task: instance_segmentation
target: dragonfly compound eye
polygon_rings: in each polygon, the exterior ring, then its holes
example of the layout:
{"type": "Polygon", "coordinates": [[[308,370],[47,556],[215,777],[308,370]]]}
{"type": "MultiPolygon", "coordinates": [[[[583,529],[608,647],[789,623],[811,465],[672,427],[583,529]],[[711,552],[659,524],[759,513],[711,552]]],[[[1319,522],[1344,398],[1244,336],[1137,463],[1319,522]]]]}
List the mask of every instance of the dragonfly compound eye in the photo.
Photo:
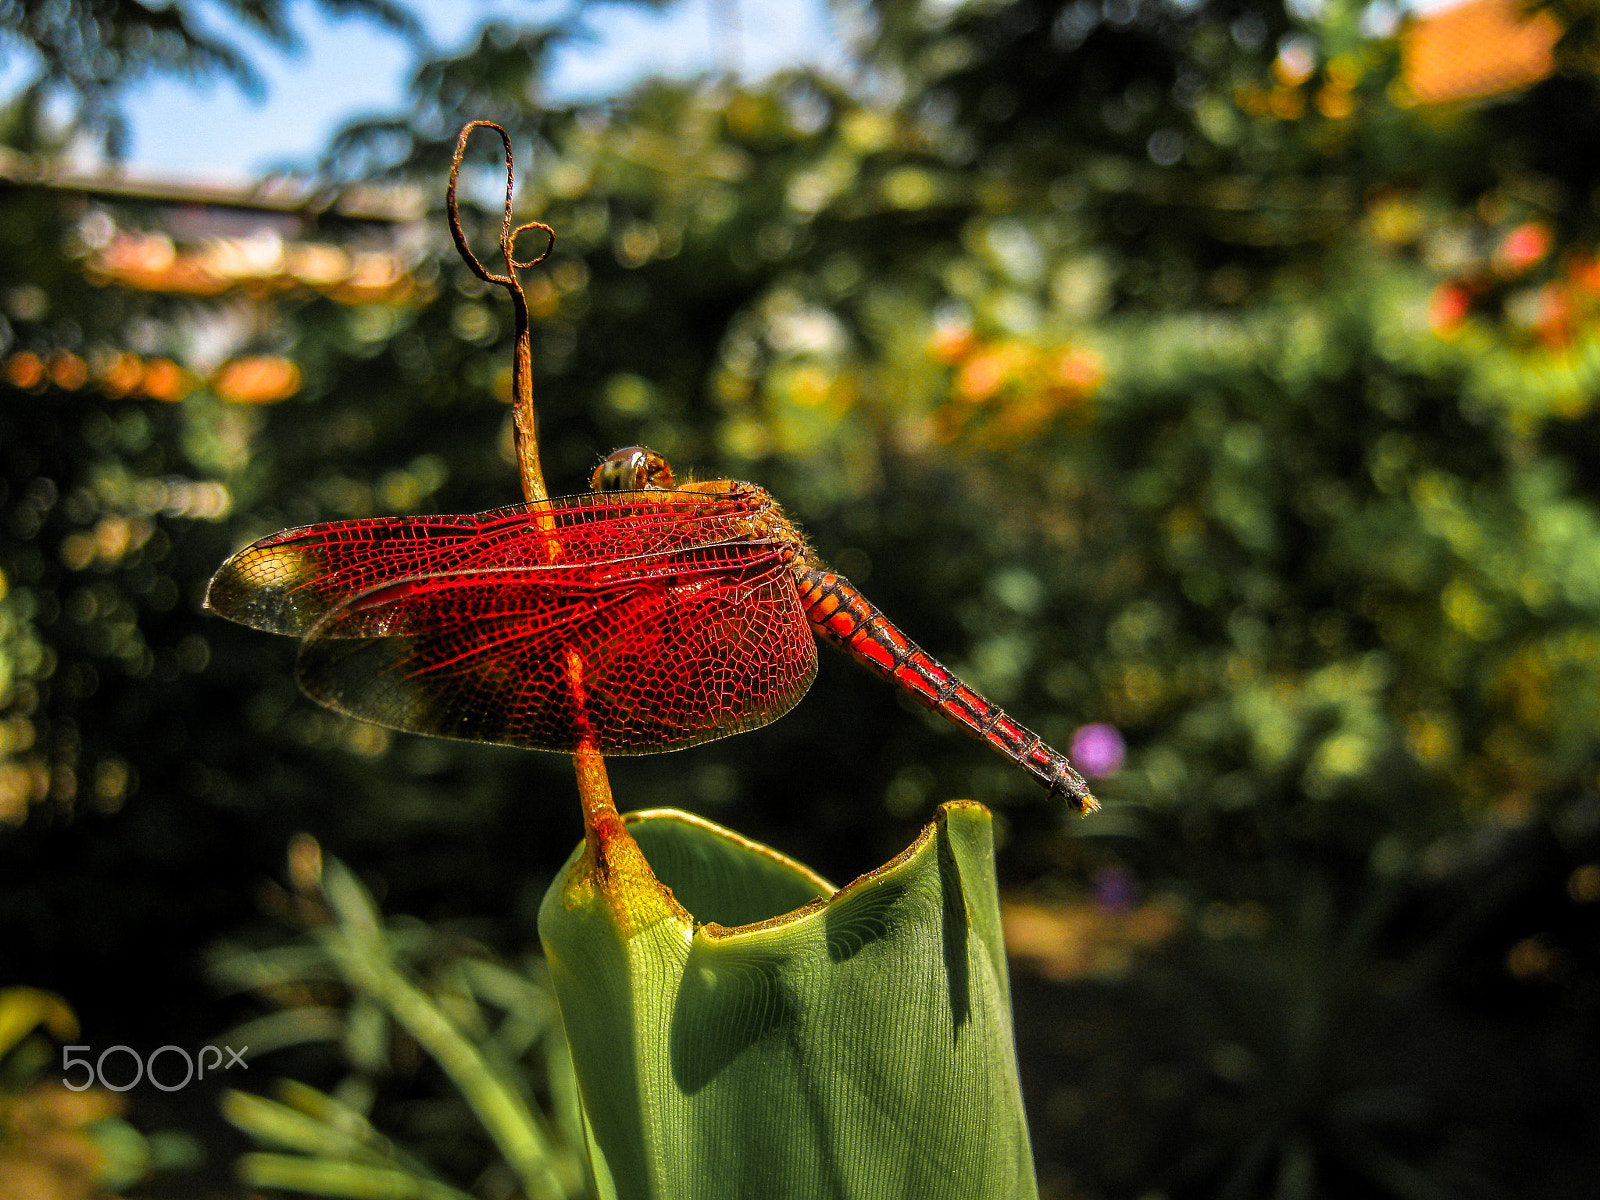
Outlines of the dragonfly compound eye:
{"type": "Polygon", "coordinates": [[[609,454],[591,475],[591,488],[598,492],[656,490],[671,490],[675,484],[672,471],[664,456],[643,447],[632,446],[619,449],[609,454]]]}

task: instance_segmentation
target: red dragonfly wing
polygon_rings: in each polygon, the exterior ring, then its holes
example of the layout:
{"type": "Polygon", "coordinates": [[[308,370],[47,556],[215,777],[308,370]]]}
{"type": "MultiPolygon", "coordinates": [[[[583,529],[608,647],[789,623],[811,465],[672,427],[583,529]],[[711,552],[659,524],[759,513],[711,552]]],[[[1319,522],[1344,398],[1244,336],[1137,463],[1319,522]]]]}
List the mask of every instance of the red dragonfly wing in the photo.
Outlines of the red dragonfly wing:
{"type": "Polygon", "coordinates": [[[568,752],[587,734],[606,753],[647,753],[682,748],[766,724],[789,710],[806,692],[816,667],[816,645],[787,567],[791,548],[780,542],[747,540],[607,561],[459,571],[406,578],[356,595],[330,610],[302,645],[298,668],[301,685],[315,699],[349,715],[403,731],[568,752]]]}
{"type": "Polygon", "coordinates": [[[206,604],[223,616],[262,630],[303,637],[340,602],[399,579],[464,571],[542,566],[555,562],[599,564],[750,537],[751,522],[774,505],[767,493],[748,485],[730,484],[727,490],[585,494],[464,515],[390,517],[322,524],[286,530],[264,538],[230,557],[211,582],[206,604]]]}

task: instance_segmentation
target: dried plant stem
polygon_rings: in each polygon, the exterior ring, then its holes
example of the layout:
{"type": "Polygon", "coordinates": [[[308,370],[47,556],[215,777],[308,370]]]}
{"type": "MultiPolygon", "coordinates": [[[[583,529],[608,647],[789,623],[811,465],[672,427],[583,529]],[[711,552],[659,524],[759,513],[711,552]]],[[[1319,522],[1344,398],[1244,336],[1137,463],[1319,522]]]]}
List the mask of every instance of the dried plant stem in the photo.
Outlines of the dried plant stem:
{"type": "Polygon", "coordinates": [[[619,818],[602,755],[592,742],[586,740],[580,743],[573,756],[584,816],[586,834],[591,840],[601,835],[602,828],[609,830],[619,818]]]}
{"type": "MultiPolygon", "coordinates": [[[[476,120],[462,127],[454,150],[447,192],[447,210],[452,236],[459,253],[479,278],[504,287],[512,297],[515,321],[515,339],[513,365],[513,416],[518,466],[525,499],[534,504],[549,498],[538,454],[536,419],[532,400],[530,323],[526,298],[515,272],[541,262],[552,252],[556,236],[551,226],[535,221],[512,227],[513,195],[515,175],[511,141],[506,129],[491,121],[476,120]],[[505,274],[490,273],[471,250],[461,224],[457,196],[459,175],[470,134],[478,127],[493,129],[502,139],[505,156],[506,186],[499,244],[505,264],[505,274]],[[516,237],[531,228],[545,231],[550,241],[542,255],[526,262],[517,262],[514,252],[516,237]]],[[[600,830],[618,828],[618,816],[601,753],[587,735],[581,737],[573,759],[583,807],[586,835],[592,840],[600,836],[600,830]]],[[[574,651],[569,651],[568,680],[581,721],[585,702],[583,662],[574,651]]],[[[551,562],[558,561],[562,552],[553,525],[546,529],[545,547],[551,562]]]]}
{"type": "Polygon", "coordinates": [[[510,136],[503,127],[491,121],[477,120],[462,127],[454,151],[447,192],[447,210],[451,233],[459,253],[479,278],[504,287],[512,297],[515,320],[515,345],[513,363],[513,414],[517,459],[524,496],[531,503],[548,499],[538,452],[535,415],[532,398],[530,321],[526,298],[515,272],[543,261],[552,252],[556,234],[550,226],[534,220],[512,228],[514,168],[510,136]],[[470,248],[461,224],[457,196],[458,179],[470,133],[479,126],[497,131],[504,145],[506,177],[504,208],[499,243],[506,267],[504,275],[488,271],[470,248]],[[542,255],[521,263],[513,256],[517,236],[532,228],[545,232],[550,240],[542,255]]]}

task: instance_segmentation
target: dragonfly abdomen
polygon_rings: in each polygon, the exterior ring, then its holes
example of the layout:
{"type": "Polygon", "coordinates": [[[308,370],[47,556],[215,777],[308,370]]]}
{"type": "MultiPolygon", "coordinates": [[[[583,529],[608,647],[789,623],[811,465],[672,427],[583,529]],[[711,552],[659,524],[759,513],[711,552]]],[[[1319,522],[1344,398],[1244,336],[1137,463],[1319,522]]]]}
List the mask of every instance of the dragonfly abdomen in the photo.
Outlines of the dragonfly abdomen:
{"type": "Polygon", "coordinates": [[[833,572],[797,565],[791,568],[806,617],[818,636],[843,650],[862,665],[902,687],[920,703],[993,746],[998,751],[1028,770],[1053,795],[1061,795],[1085,813],[1098,807],[1083,779],[1071,766],[1067,758],[980,695],[904,635],[845,578],[833,572]]]}

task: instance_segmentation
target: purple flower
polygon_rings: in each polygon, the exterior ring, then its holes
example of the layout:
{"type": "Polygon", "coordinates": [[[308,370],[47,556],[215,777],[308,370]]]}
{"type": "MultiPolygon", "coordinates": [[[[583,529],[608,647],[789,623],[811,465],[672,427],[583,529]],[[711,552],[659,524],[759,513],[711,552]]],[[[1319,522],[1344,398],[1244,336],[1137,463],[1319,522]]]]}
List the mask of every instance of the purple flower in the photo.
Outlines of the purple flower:
{"type": "Polygon", "coordinates": [[[1124,866],[1109,865],[1095,872],[1093,879],[1093,894],[1096,908],[1103,912],[1116,913],[1130,912],[1137,906],[1139,895],[1138,883],[1133,873],[1124,866]]]}
{"type": "Polygon", "coordinates": [[[1124,740],[1118,730],[1110,724],[1095,723],[1080,727],[1074,734],[1071,741],[1070,758],[1080,773],[1091,778],[1108,776],[1119,770],[1123,763],[1126,751],[1124,740]]]}

